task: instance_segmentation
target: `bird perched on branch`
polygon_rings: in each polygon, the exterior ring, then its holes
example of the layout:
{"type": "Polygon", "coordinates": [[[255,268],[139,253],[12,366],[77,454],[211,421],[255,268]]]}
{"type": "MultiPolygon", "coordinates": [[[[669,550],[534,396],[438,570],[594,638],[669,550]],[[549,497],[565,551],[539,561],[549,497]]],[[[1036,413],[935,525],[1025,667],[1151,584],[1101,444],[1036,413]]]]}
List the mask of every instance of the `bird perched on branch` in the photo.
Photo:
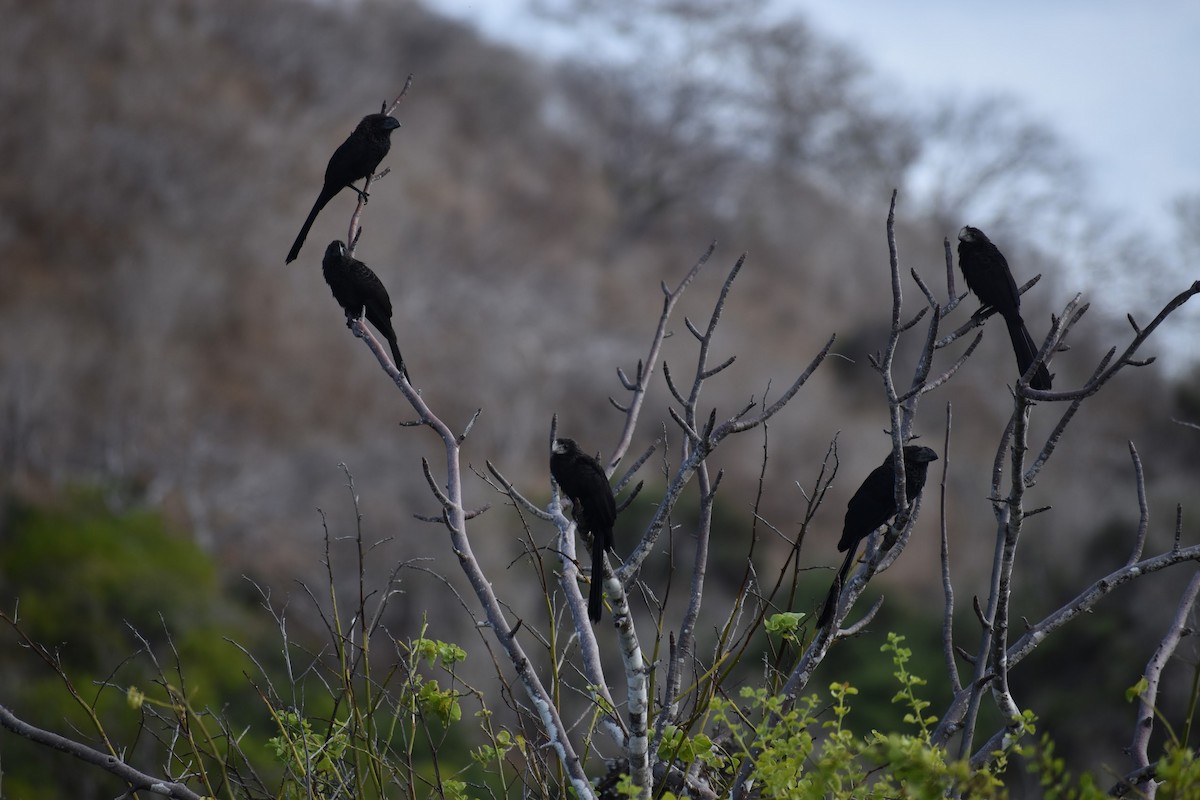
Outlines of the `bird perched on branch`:
{"type": "Polygon", "coordinates": [[[602,605],[603,559],[605,551],[614,551],[613,528],[617,513],[615,499],[605,471],[595,458],[583,452],[574,440],[567,438],[556,438],[553,443],[550,464],[551,475],[563,493],[572,502],[574,518],[580,533],[592,535],[592,569],[588,608],[588,616],[594,624],[601,619],[602,605]]]}
{"type": "Polygon", "coordinates": [[[338,239],[328,244],[322,263],[323,275],[335,299],[345,311],[348,327],[364,316],[387,339],[397,368],[407,381],[409,377],[399,349],[395,332],[391,322],[392,306],[387,290],[376,274],[365,264],[349,255],[345,244],[338,239]]]}
{"type": "MultiPolygon", "coordinates": [[[[1020,314],[1020,296],[1017,285],[1004,256],[982,231],[969,225],[960,229],[958,249],[960,267],[968,287],[984,306],[990,306],[1005,319],[1020,374],[1024,375],[1034,361],[1039,349],[1030,335],[1020,314]]],[[[1039,365],[1028,383],[1035,390],[1051,390],[1051,377],[1044,363],[1039,365]]]]}
{"type": "Polygon", "coordinates": [[[367,178],[372,175],[389,150],[391,132],[400,126],[399,121],[389,115],[378,113],[365,116],[350,135],[334,152],[327,165],[323,186],[313,206],[287,256],[285,263],[290,263],[296,259],[310,229],[316,218],[325,205],[344,188],[350,187],[365,200],[367,196],[365,192],[352,185],[354,181],[367,178]]]}
{"type": "MultiPolygon", "coordinates": [[[[831,621],[837,606],[837,601],[860,542],[898,513],[895,495],[895,482],[894,453],[889,453],[883,463],[871,472],[848,502],[842,536],[838,543],[838,551],[846,551],[846,556],[828,594],[817,624],[822,628],[831,621]]],[[[926,446],[908,445],[903,448],[906,499],[911,504],[922,491],[926,482],[929,463],[938,459],[937,453],[926,446]]]]}

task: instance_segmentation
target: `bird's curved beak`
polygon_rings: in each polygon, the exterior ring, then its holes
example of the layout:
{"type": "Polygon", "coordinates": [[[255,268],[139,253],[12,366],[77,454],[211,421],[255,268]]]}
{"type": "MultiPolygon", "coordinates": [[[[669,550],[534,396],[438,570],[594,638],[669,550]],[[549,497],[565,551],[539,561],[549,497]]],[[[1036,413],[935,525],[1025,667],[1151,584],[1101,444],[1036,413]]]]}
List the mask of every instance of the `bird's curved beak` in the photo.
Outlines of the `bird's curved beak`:
{"type": "Polygon", "coordinates": [[[387,130],[392,130],[401,127],[401,123],[394,117],[388,116],[384,122],[384,128],[387,130]]]}

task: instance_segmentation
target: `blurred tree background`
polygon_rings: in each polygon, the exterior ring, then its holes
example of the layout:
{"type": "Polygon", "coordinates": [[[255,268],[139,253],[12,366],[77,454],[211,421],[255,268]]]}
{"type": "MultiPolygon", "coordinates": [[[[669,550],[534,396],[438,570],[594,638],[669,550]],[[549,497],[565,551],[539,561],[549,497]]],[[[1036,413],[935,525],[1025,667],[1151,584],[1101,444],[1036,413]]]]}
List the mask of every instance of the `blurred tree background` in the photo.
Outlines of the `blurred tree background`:
{"type": "MultiPolygon", "coordinates": [[[[390,287],[400,343],[415,383],[450,422],[484,409],[466,447],[476,467],[491,459],[531,497],[548,497],[548,421],[592,450],[611,448],[620,418],[607,401],[642,354],[661,301],[659,281],[677,279],[714,238],[720,260],[750,253],[719,335],[720,356],[739,358],[708,399],[729,412],[791,377],[834,331],[837,354],[771,429],[763,517],[791,531],[801,515],[798,482],[810,480],[837,431],[843,470],[805,555],[810,566],[834,565],[845,499],[888,449],[886,405],[866,356],[884,345],[889,297],[884,217],[892,187],[900,188],[900,255],[934,285],[944,273],[943,240],[967,222],[984,228],[1006,253],[1020,281],[1044,274],[1023,305],[1035,338],[1073,293],[1110,295],[1053,363],[1057,389],[1081,384],[1104,351],[1126,339],[1121,314],[1156,307],[1191,281],[1142,240],[1104,238],[1105,218],[1089,209],[1079,162],[1052,129],[1003,97],[963,97],[914,108],[896,105],[863,58],[793,19],[748,14],[735,3],[634,4],[645,15],[612,27],[616,56],[552,62],[487,40],[419,3],[204,0],[117,0],[105,3],[0,1],[0,153],[0,493],[0,602],[20,605],[65,652],[87,651],[89,671],[119,657],[124,619],[200,620],[199,603],[225,636],[253,637],[255,626],[220,622],[246,613],[239,575],[288,593],[296,580],[320,574],[321,508],[338,536],[355,524],[338,463],[353,471],[371,540],[389,539],[373,561],[381,579],[399,562],[419,558],[458,581],[442,532],[411,515],[437,513],[418,466],[440,446],[427,431],[398,427],[411,414],[347,330],[317,267],[326,241],[344,237],[353,197],[339,195],[319,219],[298,262],[284,267],[284,253],[317,192],[328,155],[358,121],[415,75],[382,181],[374,186],[358,254],[390,287]],[[146,591],[107,591],[83,616],[72,611],[97,584],[71,576],[114,547],[85,545],[100,536],[130,547],[150,514],[168,542],[108,564],[146,591]],[[1058,224],[1081,259],[1066,265],[1054,242],[1025,235],[1058,224]],[[1129,277],[1150,274],[1160,292],[1125,292],[1129,277]]],[[[1181,347],[1085,408],[1034,495],[1053,509],[1030,520],[1018,615],[1040,616],[1124,558],[1138,513],[1126,441],[1136,441],[1144,461],[1157,546],[1168,540],[1176,501],[1196,496],[1200,435],[1172,420],[1200,421],[1200,373],[1181,347]]],[[[1072,709],[1046,726],[1081,767],[1118,758],[1134,719],[1090,698],[1113,698],[1136,679],[1185,575],[1123,589],[1089,630],[1076,625],[1024,675],[1030,705],[1072,709]],[[1096,668],[1078,675],[1081,651],[1096,668]]],[[[963,597],[991,559],[992,510],[986,498],[995,441],[1010,412],[1011,354],[1001,328],[990,324],[978,354],[927,406],[922,435],[940,443],[939,403],[954,403],[949,537],[963,597]]],[[[910,553],[886,578],[904,588],[902,630],[918,642],[941,613],[936,530],[928,513],[910,553]]],[[[720,537],[745,553],[762,441],[746,439],[724,449],[720,537]]],[[[507,567],[521,552],[519,519],[498,507],[475,524],[477,550],[514,606],[535,608],[532,585],[507,567]]],[[[437,638],[466,640],[468,619],[444,609],[437,580],[408,572],[389,630],[411,636],[427,614],[437,638]]],[[[1195,259],[1200,230],[1196,198],[1179,200],[1180,254],[1195,259]]],[[[572,12],[602,30],[613,22],[603,4],[580,2],[572,12]]],[[[655,382],[647,421],[665,418],[666,390],[655,382]]],[[[468,507],[496,501],[482,480],[468,485],[468,507]]],[[[5,636],[0,674],[15,674],[13,641],[5,636]]],[[[819,604],[829,572],[815,571],[811,607],[819,604]]],[[[743,565],[715,558],[737,585],[743,565]]],[[[776,542],[766,540],[755,555],[769,565],[776,542]]],[[[634,452],[659,434],[644,424],[634,452]]],[[[1044,435],[1057,413],[1034,417],[1044,435]]],[[[1,738],[8,770],[13,740],[1,738]]],[[[712,290],[721,269],[700,278],[712,290]]]]}

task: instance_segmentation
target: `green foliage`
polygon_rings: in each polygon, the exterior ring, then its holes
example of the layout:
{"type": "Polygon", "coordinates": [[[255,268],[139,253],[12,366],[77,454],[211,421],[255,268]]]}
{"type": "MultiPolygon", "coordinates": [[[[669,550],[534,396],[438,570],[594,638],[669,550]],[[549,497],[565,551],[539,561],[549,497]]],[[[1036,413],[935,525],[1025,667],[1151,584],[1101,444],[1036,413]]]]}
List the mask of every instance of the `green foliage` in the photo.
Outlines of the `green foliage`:
{"type": "Polygon", "coordinates": [[[659,748],[659,757],[665,761],[679,759],[688,763],[699,761],[708,765],[723,766],[725,759],[715,750],[713,740],[703,732],[691,737],[686,736],[683,730],[676,726],[667,726],[659,748]]]}
{"type": "MultiPolygon", "coordinates": [[[[456,769],[444,759],[464,750],[455,738],[445,738],[462,721],[461,694],[452,670],[468,655],[460,646],[423,637],[397,644],[398,661],[387,678],[365,683],[353,674],[343,673],[345,683],[335,689],[345,710],[339,717],[316,722],[290,709],[273,711],[279,734],[269,739],[266,745],[284,769],[282,796],[286,798],[329,797],[388,798],[394,790],[410,796],[423,784],[428,784],[433,795],[448,798],[466,797],[467,783],[453,776],[471,767],[486,767],[501,760],[514,743],[507,733],[472,754],[472,760],[456,769]],[[423,665],[450,676],[451,688],[442,689],[437,679],[422,676],[418,670],[423,665]],[[448,742],[453,746],[443,748],[434,742],[448,742]]],[[[486,721],[491,715],[482,712],[476,717],[486,721]]]]}
{"type": "Polygon", "coordinates": [[[766,619],[764,625],[767,632],[792,642],[798,642],[800,626],[807,614],[800,612],[782,612],[771,616],[766,619]]]}
{"type": "MultiPolygon", "coordinates": [[[[324,675],[301,686],[304,710],[253,691],[243,675],[246,665],[220,638],[239,630],[250,641],[264,641],[240,609],[222,600],[212,565],[201,552],[147,512],[111,512],[95,493],[76,492],[49,506],[15,506],[0,554],[7,571],[5,590],[20,599],[21,624],[29,635],[62,642],[61,677],[36,672],[22,677],[21,703],[119,742],[134,740],[148,717],[173,721],[184,734],[173,742],[173,764],[196,779],[202,793],[236,798],[226,736],[206,707],[233,709],[244,721],[236,744],[245,767],[262,778],[273,796],[290,800],[352,796],[361,798],[515,796],[535,785],[551,791],[563,775],[545,771],[544,749],[518,731],[499,727],[480,693],[463,684],[455,670],[468,656],[460,646],[423,635],[407,642],[349,635],[334,617],[333,646],[307,671],[324,675]],[[164,672],[153,659],[130,659],[113,672],[104,660],[144,646],[123,624],[127,619],[152,653],[167,646],[179,661],[164,672]],[[98,680],[106,687],[85,697],[63,691],[63,677],[81,687],[98,680]],[[372,649],[380,641],[389,645],[382,671],[371,667],[372,649]],[[473,726],[463,726],[463,701],[476,700],[473,726]],[[96,608],[82,613],[89,597],[97,598],[96,608]]],[[[1005,774],[1023,763],[1046,800],[1091,800],[1105,795],[1093,775],[1072,776],[1049,734],[1038,735],[1031,712],[1012,725],[1014,739],[983,768],[974,768],[929,743],[934,718],[920,664],[923,649],[907,647],[906,636],[889,632],[874,669],[889,672],[897,725],[863,726],[864,709],[879,714],[860,698],[888,696],[888,692],[837,679],[826,690],[788,700],[763,688],[745,687],[735,702],[718,693],[691,728],[667,727],[657,749],[660,760],[698,770],[721,795],[750,758],[753,784],[762,798],[1006,798],[1005,774]]],[[[46,752],[18,740],[5,743],[5,790],[12,796],[56,794],[46,752]]],[[[1185,798],[1200,781],[1200,763],[1165,725],[1171,739],[1156,767],[1160,798],[1185,798]]],[[[783,612],[765,621],[768,634],[795,643],[806,615],[783,612]]],[[[279,679],[268,658],[254,657],[268,687],[279,679]]],[[[145,736],[128,754],[154,764],[145,736]]],[[[626,775],[616,786],[623,797],[639,794],[626,775]]],[[[1126,693],[1131,702],[1145,692],[1144,680],[1126,693]]],[[[18,672],[12,662],[0,664],[8,675],[18,672]]],[[[350,618],[363,619],[365,609],[355,608],[350,618]]]]}
{"type": "Polygon", "coordinates": [[[10,532],[0,543],[0,564],[4,565],[3,593],[6,604],[18,597],[22,626],[37,641],[62,643],[61,654],[66,664],[89,668],[110,662],[130,651],[127,623],[153,643],[164,641],[164,624],[176,634],[187,633],[211,618],[207,612],[219,598],[215,569],[209,558],[191,541],[169,530],[159,514],[141,509],[118,512],[109,509],[99,490],[75,489],[47,505],[13,502],[5,528],[10,532]]]}
{"type": "Polygon", "coordinates": [[[526,744],[524,737],[520,735],[515,736],[506,730],[500,730],[495,734],[491,744],[485,744],[471,751],[471,758],[484,768],[490,768],[494,762],[502,762],[510,750],[517,749],[523,756],[526,744]]]}
{"type": "MultiPolygon", "coordinates": [[[[919,676],[938,675],[944,671],[939,621],[902,607],[903,599],[890,594],[871,626],[879,631],[896,632],[910,653],[903,666],[904,671],[919,676]]],[[[891,658],[875,658],[863,657],[860,644],[832,648],[817,672],[822,684],[835,680],[851,683],[865,696],[885,697],[896,691],[898,667],[891,658]]],[[[876,702],[859,706],[848,724],[862,736],[873,730],[904,730],[910,723],[906,719],[913,711],[907,704],[876,702]]],[[[919,689],[918,694],[934,708],[945,708],[951,697],[946,683],[936,681],[919,689]]],[[[994,718],[985,718],[984,724],[994,724],[999,721],[994,718]]]]}
{"type": "Polygon", "coordinates": [[[467,652],[456,644],[427,639],[423,637],[409,643],[410,652],[416,656],[425,660],[429,666],[434,666],[440,663],[449,667],[462,662],[467,658],[467,652]]]}
{"type": "Polygon", "coordinates": [[[918,698],[914,688],[926,686],[927,681],[908,672],[906,665],[913,655],[911,649],[901,647],[904,637],[889,631],[887,642],[881,648],[881,652],[891,652],[896,670],[894,674],[902,689],[892,698],[892,703],[901,703],[911,710],[904,715],[904,723],[918,725],[921,732],[921,739],[927,742],[929,735],[929,725],[937,722],[936,716],[924,716],[922,712],[932,704],[928,701],[918,698]]]}
{"type": "MultiPolygon", "coordinates": [[[[171,530],[160,515],[143,509],[113,510],[100,489],[75,488],[40,503],[11,501],[0,539],[0,604],[15,615],[22,635],[8,629],[2,641],[8,644],[24,640],[27,647],[0,647],[0,672],[5,686],[21,686],[21,692],[0,698],[20,714],[36,708],[35,719],[60,732],[83,730],[90,745],[105,750],[104,738],[139,743],[127,753],[139,758],[147,755],[154,744],[139,735],[149,710],[183,722],[201,739],[211,729],[191,703],[224,707],[233,719],[245,725],[261,717],[261,705],[245,679],[246,659],[225,638],[247,641],[263,638],[267,629],[244,607],[230,602],[222,591],[212,560],[189,539],[171,530]],[[31,648],[30,643],[46,644],[50,649],[31,648]],[[158,664],[149,654],[165,654],[158,664]]],[[[76,773],[55,768],[60,758],[18,739],[4,744],[4,788],[12,796],[51,796],[72,794],[78,787],[76,773]]],[[[254,739],[241,743],[250,754],[259,751],[254,739]]]]}
{"type": "Polygon", "coordinates": [[[1157,778],[1163,782],[1156,795],[1158,800],[1194,800],[1198,795],[1200,784],[1200,761],[1193,750],[1173,742],[1167,747],[1163,757],[1157,764],[1157,778]]]}
{"type": "MultiPolygon", "coordinates": [[[[754,771],[755,781],[761,781],[763,797],[815,798],[834,797],[909,798],[942,797],[953,788],[967,789],[965,796],[989,797],[999,782],[986,770],[972,772],[965,764],[948,761],[944,752],[929,745],[923,736],[895,733],[873,733],[862,740],[842,724],[850,711],[849,701],[857,693],[847,684],[835,684],[830,687],[833,703],[834,719],[823,724],[831,730],[819,744],[809,731],[818,725],[818,719],[810,715],[789,714],[781,718],[778,725],[770,726],[754,771]]],[[[815,698],[809,698],[806,708],[815,706],[815,698]]]]}
{"type": "MultiPolygon", "coordinates": [[[[75,490],[46,504],[13,503],[0,544],[4,607],[19,611],[8,637],[34,646],[0,651],[0,673],[8,686],[21,685],[20,695],[0,698],[20,713],[57,730],[81,730],[89,744],[105,751],[107,738],[132,762],[147,766],[168,762],[177,774],[191,774],[201,794],[242,797],[233,776],[251,774],[282,798],[353,796],[363,798],[420,795],[423,786],[440,798],[467,797],[467,777],[501,795],[529,751],[525,739],[495,728],[485,707],[476,714],[486,743],[469,756],[468,741],[481,738],[462,724],[465,689],[454,671],[468,656],[459,645],[423,636],[404,643],[385,636],[361,638],[337,626],[329,648],[297,639],[287,653],[309,659],[322,652],[294,685],[289,683],[269,615],[233,603],[221,589],[213,564],[188,538],[173,533],[159,516],[142,510],[113,511],[98,491],[75,490]],[[372,643],[388,644],[381,670],[371,666],[372,643]],[[287,700],[274,696],[274,686],[288,686],[287,700]],[[159,750],[159,741],[172,741],[170,757],[159,750]],[[226,639],[244,646],[252,661],[226,639]],[[302,710],[290,704],[304,697],[302,710]],[[222,709],[220,720],[208,708],[222,709]]],[[[64,796],[78,793],[80,773],[55,769],[61,757],[14,736],[3,739],[4,789],[8,796],[64,796]]],[[[364,610],[356,607],[350,615],[361,620],[364,610]]]]}
{"type": "Polygon", "coordinates": [[[301,780],[293,777],[285,782],[282,794],[286,799],[307,797],[307,788],[311,788],[317,797],[333,796],[339,787],[347,783],[342,767],[349,741],[343,724],[336,725],[327,735],[316,734],[310,721],[302,718],[295,712],[290,711],[277,716],[281,734],[267,741],[268,748],[293,776],[302,776],[301,780]]]}
{"type": "MultiPolygon", "coordinates": [[[[977,769],[930,744],[930,727],[937,719],[923,714],[929,703],[920,692],[927,682],[908,668],[913,654],[903,645],[905,637],[892,633],[881,650],[891,654],[894,680],[901,686],[891,701],[907,710],[903,718],[912,731],[873,732],[859,737],[849,726],[860,690],[846,682],[831,683],[827,698],[814,693],[787,703],[782,697],[748,687],[741,690],[740,703],[718,697],[710,707],[710,721],[724,735],[685,737],[681,731],[669,731],[660,754],[670,752],[683,765],[699,764],[718,783],[728,783],[747,758],[753,760],[751,779],[760,797],[794,800],[825,798],[905,798],[937,800],[951,795],[974,800],[991,800],[1009,797],[1003,778],[1014,756],[1021,756],[1031,774],[1037,775],[1042,798],[1089,800],[1106,796],[1091,775],[1071,776],[1047,735],[1036,741],[1035,719],[1028,711],[1015,725],[1016,742],[994,755],[991,764],[977,769]],[[729,741],[729,747],[717,746],[714,741],[729,741]]],[[[1184,797],[1170,792],[1169,787],[1200,786],[1200,768],[1191,752],[1173,743],[1158,766],[1160,779],[1166,780],[1159,797],[1184,797]]]]}

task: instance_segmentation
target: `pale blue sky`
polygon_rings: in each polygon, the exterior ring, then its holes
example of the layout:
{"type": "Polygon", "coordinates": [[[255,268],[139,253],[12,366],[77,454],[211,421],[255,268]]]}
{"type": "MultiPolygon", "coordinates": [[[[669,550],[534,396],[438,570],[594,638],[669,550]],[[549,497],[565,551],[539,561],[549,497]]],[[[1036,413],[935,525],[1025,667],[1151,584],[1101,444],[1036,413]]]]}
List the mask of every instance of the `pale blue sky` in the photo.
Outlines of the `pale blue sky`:
{"type": "Polygon", "coordinates": [[[793,4],[808,14],[813,23],[864,53],[879,72],[896,77],[912,93],[1005,91],[1022,99],[1036,116],[1057,130],[1085,161],[1103,205],[1126,212],[1139,225],[1163,234],[1169,199],[1186,192],[1200,192],[1200,4],[1191,0],[1158,0],[1148,3],[1101,0],[1011,0],[1005,3],[930,1],[909,4],[882,0],[805,0],[793,4]]]}

